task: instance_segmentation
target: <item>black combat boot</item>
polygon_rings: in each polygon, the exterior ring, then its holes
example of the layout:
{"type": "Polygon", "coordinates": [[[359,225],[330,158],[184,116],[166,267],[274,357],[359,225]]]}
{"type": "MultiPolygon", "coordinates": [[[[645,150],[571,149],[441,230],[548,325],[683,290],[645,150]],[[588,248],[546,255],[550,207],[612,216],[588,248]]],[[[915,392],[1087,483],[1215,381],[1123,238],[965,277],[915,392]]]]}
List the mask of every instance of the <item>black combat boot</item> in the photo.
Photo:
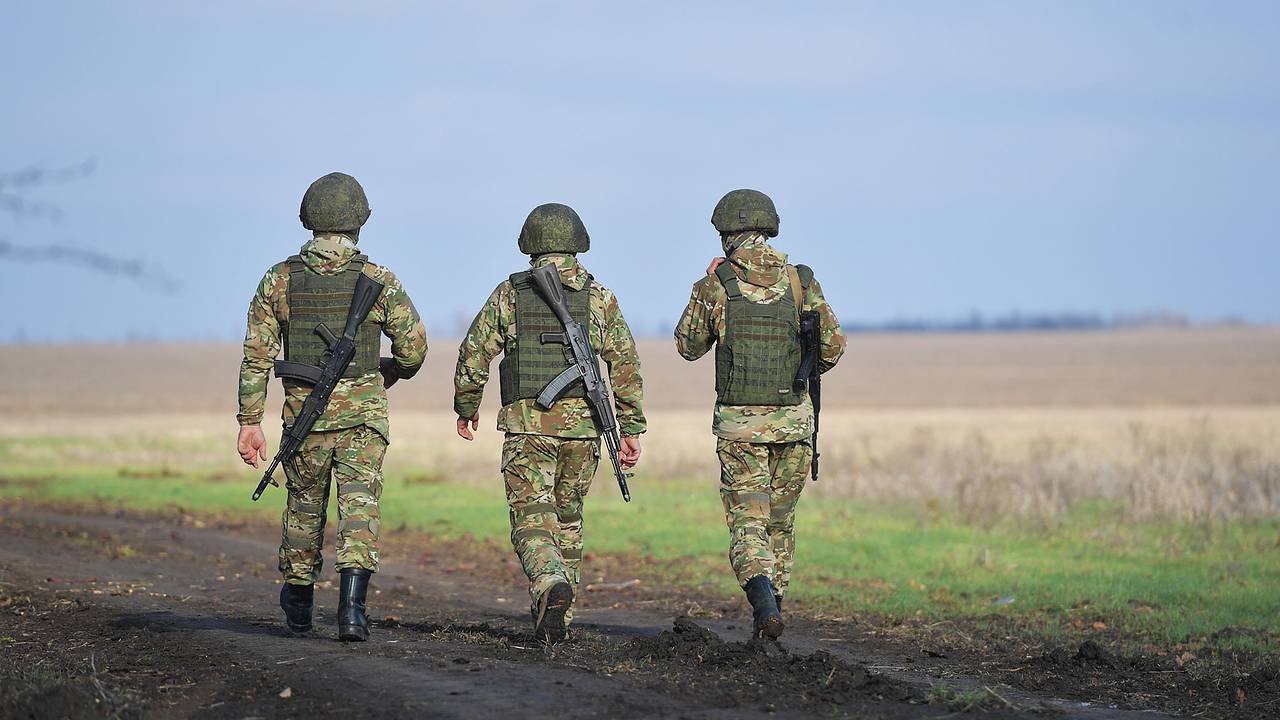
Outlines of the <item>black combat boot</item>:
{"type": "Polygon", "coordinates": [[[560,581],[547,590],[540,599],[538,607],[538,615],[535,619],[535,637],[539,640],[552,644],[562,642],[567,636],[565,617],[572,605],[574,598],[572,586],[567,581],[560,581]]]}
{"type": "Polygon", "coordinates": [[[760,575],[750,579],[744,587],[748,599],[753,609],[754,625],[754,636],[775,639],[782,635],[784,628],[783,621],[776,602],[774,590],[768,576],[760,575]]]}
{"type": "Polygon", "coordinates": [[[778,610],[780,614],[782,613],[783,603],[783,596],[775,594],[775,603],[778,610]]]}
{"type": "Polygon", "coordinates": [[[362,568],[347,568],[340,571],[340,595],[337,615],[338,619],[339,639],[343,641],[366,641],[369,635],[366,612],[366,600],[368,585],[372,572],[362,568]]]}
{"type": "Polygon", "coordinates": [[[290,584],[286,582],[282,587],[279,600],[281,607],[284,611],[288,627],[295,632],[309,632],[312,628],[313,600],[313,586],[290,584]]]}

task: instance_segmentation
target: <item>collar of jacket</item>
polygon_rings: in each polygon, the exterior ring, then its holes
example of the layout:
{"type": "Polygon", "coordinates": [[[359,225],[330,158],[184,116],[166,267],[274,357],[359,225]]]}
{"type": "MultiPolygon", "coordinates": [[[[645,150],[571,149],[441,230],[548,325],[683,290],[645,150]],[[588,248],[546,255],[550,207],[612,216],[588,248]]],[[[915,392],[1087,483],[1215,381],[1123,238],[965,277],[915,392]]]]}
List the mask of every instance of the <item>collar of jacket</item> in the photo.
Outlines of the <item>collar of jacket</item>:
{"type": "Polygon", "coordinates": [[[754,236],[746,239],[727,257],[739,279],[750,284],[762,287],[771,287],[779,284],[786,273],[787,255],[769,245],[764,235],[760,233],[749,233],[754,236]]]}
{"type": "Polygon", "coordinates": [[[335,274],[344,270],[350,262],[359,252],[355,242],[348,235],[324,233],[316,235],[302,247],[300,254],[308,268],[317,273],[324,275],[335,274]]]}
{"type": "Polygon", "coordinates": [[[573,254],[561,253],[549,253],[533,257],[530,262],[531,267],[535,268],[545,265],[552,265],[556,267],[560,275],[561,281],[567,288],[577,291],[586,287],[589,280],[589,274],[573,254]]]}

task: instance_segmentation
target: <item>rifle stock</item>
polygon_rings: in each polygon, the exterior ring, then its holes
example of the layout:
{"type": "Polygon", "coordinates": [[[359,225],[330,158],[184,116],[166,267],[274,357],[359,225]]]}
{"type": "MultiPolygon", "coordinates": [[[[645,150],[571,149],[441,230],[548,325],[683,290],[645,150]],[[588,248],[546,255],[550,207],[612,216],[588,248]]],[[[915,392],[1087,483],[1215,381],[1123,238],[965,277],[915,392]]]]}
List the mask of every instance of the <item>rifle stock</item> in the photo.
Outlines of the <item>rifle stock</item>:
{"type": "Polygon", "coordinates": [[[532,275],[536,285],[546,301],[562,324],[566,326],[566,332],[569,324],[575,322],[572,317],[567,305],[567,301],[558,272],[554,266],[545,265],[533,270],[532,275]]]}
{"type": "Polygon", "coordinates": [[[802,362],[795,379],[796,383],[805,383],[813,406],[814,416],[814,424],[812,438],[813,455],[811,465],[811,479],[816,482],[819,476],[819,463],[818,438],[820,423],[821,404],[820,331],[820,318],[817,311],[801,311],[800,318],[802,353],[802,362]]]}

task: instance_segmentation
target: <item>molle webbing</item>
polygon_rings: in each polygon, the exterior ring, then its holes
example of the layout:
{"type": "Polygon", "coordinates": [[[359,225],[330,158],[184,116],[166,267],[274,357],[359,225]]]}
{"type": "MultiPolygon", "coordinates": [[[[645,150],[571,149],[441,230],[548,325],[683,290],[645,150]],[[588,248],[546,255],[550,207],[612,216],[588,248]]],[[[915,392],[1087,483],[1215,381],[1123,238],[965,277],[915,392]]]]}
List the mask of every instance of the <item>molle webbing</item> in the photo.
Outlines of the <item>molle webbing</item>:
{"type": "MultiPolygon", "coordinates": [[[[300,256],[293,256],[288,259],[290,271],[287,296],[290,319],[284,330],[285,360],[316,366],[321,365],[329,348],[314,329],[322,322],[336,335],[340,335],[345,327],[356,282],[363,270],[367,257],[361,254],[356,256],[344,271],[333,275],[322,275],[309,269],[300,256]]],[[[366,321],[360,325],[356,338],[357,349],[354,359],[342,377],[353,378],[377,371],[380,348],[380,329],[377,324],[366,321]]]]}
{"type": "MultiPolygon", "coordinates": [[[[529,270],[509,276],[515,292],[516,320],[516,341],[514,350],[505,354],[499,366],[502,405],[508,405],[518,400],[535,398],[545,386],[571,364],[568,346],[558,343],[541,343],[542,333],[564,333],[564,327],[535,287],[529,270]]],[[[590,329],[590,278],[582,291],[564,288],[571,315],[586,328],[590,329]]],[[[563,397],[585,397],[585,388],[579,383],[570,389],[563,397]]]]}
{"type": "MultiPolygon", "coordinates": [[[[773,303],[755,303],[744,297],[732,266],[726,262],[717,267],[716,273],[726,293],[725,330],[716,347],[716,381],[717,399],[720,404],[783,406],[800,404],[805,389],[796,387],[795,376],[800,366],[802,351],[799,332],[799,308],[795,302],[804,297],[800,289],[792,287],[773,303]]],[[[793,285],[798,279],[804,287],[812,274],[803,265],[793,271],[788,265],[788,282],[793,285]]]]}

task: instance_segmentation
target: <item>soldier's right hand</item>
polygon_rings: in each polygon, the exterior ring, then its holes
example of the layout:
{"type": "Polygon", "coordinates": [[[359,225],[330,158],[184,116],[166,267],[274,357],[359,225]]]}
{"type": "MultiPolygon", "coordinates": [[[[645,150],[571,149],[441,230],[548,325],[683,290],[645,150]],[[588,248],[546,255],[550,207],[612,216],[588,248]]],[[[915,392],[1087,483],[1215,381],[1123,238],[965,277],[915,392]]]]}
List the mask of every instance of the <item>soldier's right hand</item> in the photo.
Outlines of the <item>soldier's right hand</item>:
{"type": "Polygon", "coordinates": [[[267,460],[266,449],[266,440],[260,425],[245,425],[240,428],[238,440],[238,451],[244,462],[255,468],[259,467],[259,462],[267,460]]]}
{"type": "Polygon", "coordinates": [[[707,269],[707,275],[714,275],[719,265],[726,261],[726,258],[722,256],[718,256],[713,259],[707,269]]]}
{"type": "Polygon", "coordinates": [[[465,418],[461,417],[457,418],[457,432],[460,437],[471,442],[474,438],[472,430],[478,430],[478,412],[470,418],[465,418]]]}
{"type": "Polygon", "coordinates": [[[639,461],[641,453],[641,446],[639,437],[623,437],[620,442],[619,455],[620,462],[625,469],[633,468],[639,461]]]}
{"type": "Polygon", "coordinates": [[[394,358],[386,357],[379,358],[379,370],[383,378],[385,388],[390,388],[400,379],[396,367],[394,358]]]}

